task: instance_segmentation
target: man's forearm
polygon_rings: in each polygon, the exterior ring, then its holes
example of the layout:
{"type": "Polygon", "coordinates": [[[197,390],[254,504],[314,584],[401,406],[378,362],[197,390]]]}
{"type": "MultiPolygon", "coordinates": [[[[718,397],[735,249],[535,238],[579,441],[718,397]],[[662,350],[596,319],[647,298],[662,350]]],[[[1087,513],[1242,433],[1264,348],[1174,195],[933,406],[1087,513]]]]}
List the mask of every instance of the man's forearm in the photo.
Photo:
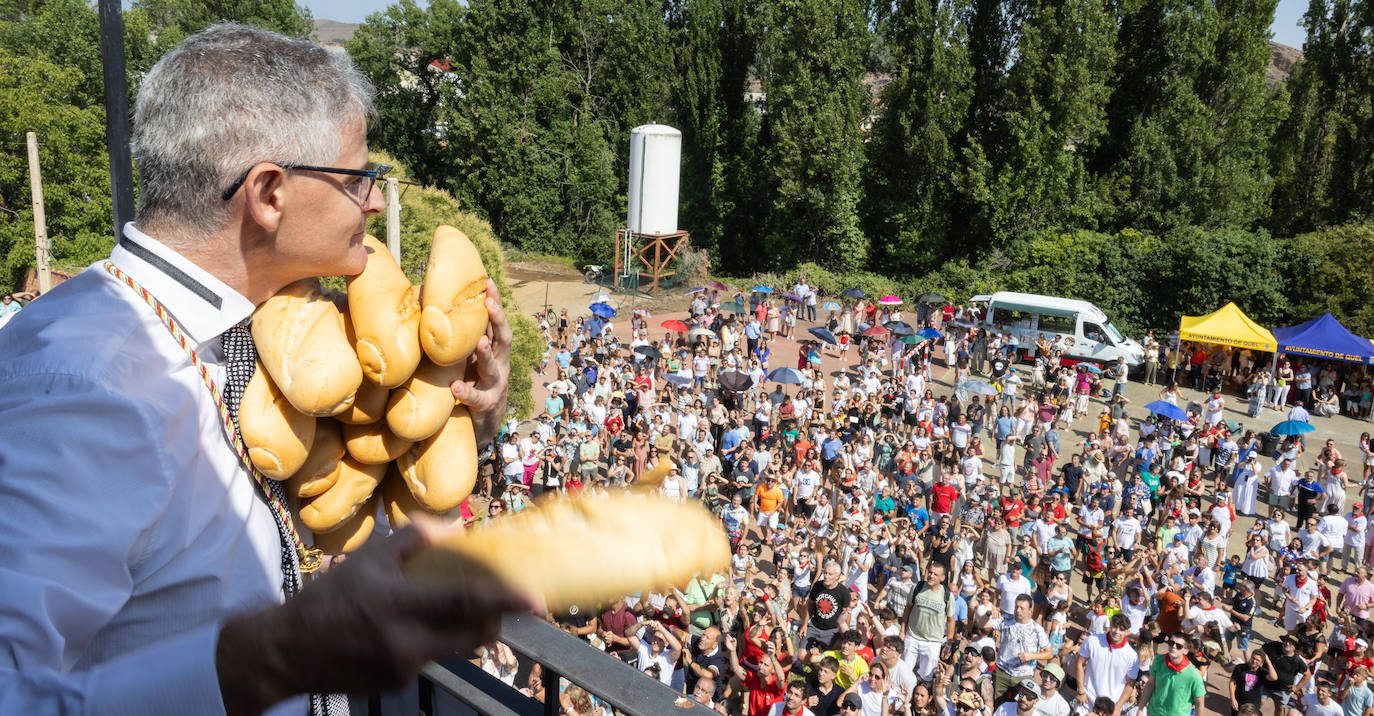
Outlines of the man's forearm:
{"type": "Polygon", "coordinates": [[[240,617],[225,624],[220,632],[216,648],[216,669],[227,714],[260,714],[272,705],[291,695],[294,691],[287,683],[291,660],[285,653],[285,647],[289,646],[288,630],[278,623],[277,610],[268,611],[240,617]]]}

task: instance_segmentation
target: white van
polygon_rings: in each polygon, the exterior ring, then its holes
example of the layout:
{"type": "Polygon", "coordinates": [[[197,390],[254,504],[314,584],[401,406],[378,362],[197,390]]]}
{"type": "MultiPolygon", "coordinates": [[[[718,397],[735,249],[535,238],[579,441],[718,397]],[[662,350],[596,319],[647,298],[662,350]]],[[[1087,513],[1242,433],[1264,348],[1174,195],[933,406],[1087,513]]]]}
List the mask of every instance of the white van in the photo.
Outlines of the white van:
{"type": "Polygon", "coordinates": [[[1102,364],[1113,363],[1122,356],[1132,369],[1144,363],[1144,349],[1137,341],[1126,338],[1096,305],[1081,300],[1012,292],[998,292],[991,295],[976,295],[969,301],[981,309],[981,325],[990,330],[1013,334],[1018,338],[1018,348],[1024,357],[1033,358],[1033,345],[1041,334],[1053,341],[1056,335],[1061,336],[1061,343],[1069,346],[1065,355],[1072,360],[1102,364]]]}

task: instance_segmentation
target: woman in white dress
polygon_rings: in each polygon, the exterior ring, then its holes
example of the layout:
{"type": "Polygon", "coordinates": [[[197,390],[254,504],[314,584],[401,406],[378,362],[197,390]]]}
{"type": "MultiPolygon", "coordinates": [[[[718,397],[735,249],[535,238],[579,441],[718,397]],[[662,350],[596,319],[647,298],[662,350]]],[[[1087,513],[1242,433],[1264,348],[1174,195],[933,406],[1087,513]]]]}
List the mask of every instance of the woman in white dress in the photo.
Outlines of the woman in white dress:
{"type": "Polygon", "coordinates": [[[1234,485],[1234,508],[1239,515],[1254,515],[1256,511],[1259,469],[1258,455],[1252,452],[1239,468],[1234,485]]]}

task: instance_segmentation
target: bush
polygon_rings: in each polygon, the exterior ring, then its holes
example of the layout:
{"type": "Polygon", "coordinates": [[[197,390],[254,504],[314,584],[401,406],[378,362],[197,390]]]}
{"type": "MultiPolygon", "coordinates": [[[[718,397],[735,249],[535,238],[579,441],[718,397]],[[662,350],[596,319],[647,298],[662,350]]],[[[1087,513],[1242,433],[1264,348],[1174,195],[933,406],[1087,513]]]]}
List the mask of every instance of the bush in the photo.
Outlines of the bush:
{"type": "MultiPolygon", "coordinates": [[[[468,236],[477,248],[489,275],[497,285],[513,334],[509,396],[511,409],[521,418],[528,417],[532,410],[532,374],[543,351],[538,330],[530,317],[523,314],[517,308],[504,271],[504,252],[487,222],[461,209],[457,201],[445,191],[428,187],[411,186],[404,193],[401,203],[400,220],[401,266],[414,283],[421,283],[431,246],[434,229],[441,224],[453,226],[468,236]]],[[[369,232],[385,241],[386,219],[384,213],[371,217],[368,224],[369,232]]],[[[373,153],[372,160],[379,163],[395,163],[392,159],[380,153],[373,153]]],[[[391,175],[406,179],[404,169],[398,167],[391,175]]]]}

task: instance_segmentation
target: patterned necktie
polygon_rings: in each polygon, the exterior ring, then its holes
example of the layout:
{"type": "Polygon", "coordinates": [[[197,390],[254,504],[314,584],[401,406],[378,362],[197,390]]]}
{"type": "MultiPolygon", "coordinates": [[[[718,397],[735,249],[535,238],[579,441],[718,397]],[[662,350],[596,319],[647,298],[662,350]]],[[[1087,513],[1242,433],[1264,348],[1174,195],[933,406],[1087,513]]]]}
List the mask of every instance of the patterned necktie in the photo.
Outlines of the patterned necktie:
{"type": "MultiPolygon", "coordinates": [[[[226,375],[222,397],[237,430],[238,428],[238,411],[244,390],[255,373],[257,353],[250,329],[250,319],[245,319],[222,334],[222,349],[225,359],[226,375]]],[[[268,503],[278,530],[281,547],[282,589],[288,600],[300,591],[302,582],[298,560],[291,537],[282,518],[268,503]]],[[[312,716],[346,716],[349,712],[346,696],[338,694],[310,694],[310,707],[312,716]]],[[[287,505],[286,493],[280,482],[270,479],[266,481],[279,505],[287,505]]],[[[260,498],[267,502],[264,495],[259,494],[260,498]]]]}

